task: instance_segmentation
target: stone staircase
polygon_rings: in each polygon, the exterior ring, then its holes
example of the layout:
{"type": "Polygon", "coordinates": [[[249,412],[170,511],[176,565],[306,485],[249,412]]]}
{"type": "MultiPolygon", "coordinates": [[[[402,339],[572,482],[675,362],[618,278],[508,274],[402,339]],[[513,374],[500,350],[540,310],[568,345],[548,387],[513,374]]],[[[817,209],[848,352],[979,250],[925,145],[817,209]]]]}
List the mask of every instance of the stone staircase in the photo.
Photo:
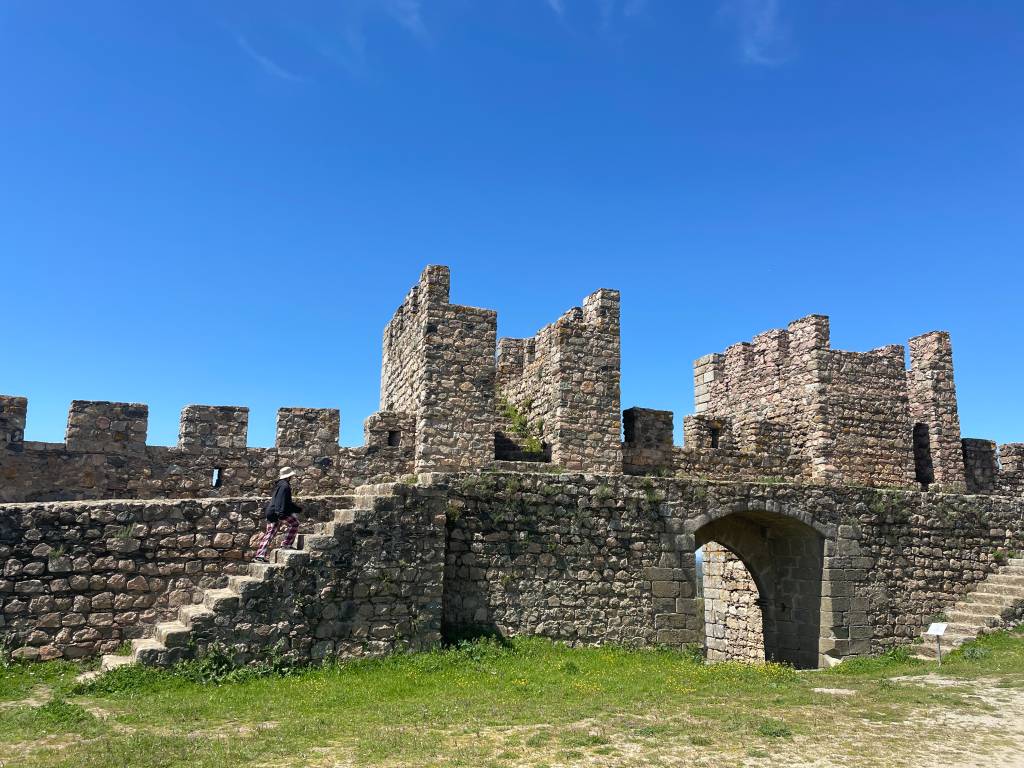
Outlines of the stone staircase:
{"type": "MultiPolygon", "coordinates": [[[[989,629],[1003,626],[1007,620],[1024,615],[1024,558],[1011,559],[1003,566],[980,582],[975,590],[967,594],[950,609],[945,612],[948,626],[941,639],[942,651],[944,655],[989,629]]],[[[934,659],[937,655],[934,635],[923,634],[924,643],[918,647],[918,658],[934,659]]]]}
{"type": "Polygon", "coordinates": [[[313,534],[298,534],[292,549],[276,548],[269,553],[267,563],[249,562],[246,573],[228,576],[226,587],[205,590],[200,602],[179,607],[177,619],[161,622],[155,625],[151,636],[133,640],[131,653],[127,655],[103,655],[99,670],[104,671],[132,663],[164,667],[194,656],[193,629],[209,629],[218,624],[225,625],[223,618],[233,616],[240,607],[260,593],[260,587],[276,577],[288,577],[290,569],[300,569],[339,546],[358,513],[388,508],[398,483],[359,486],[355,491],[353,508],[336,510],[332,521],[315,525],[313,534]]]}

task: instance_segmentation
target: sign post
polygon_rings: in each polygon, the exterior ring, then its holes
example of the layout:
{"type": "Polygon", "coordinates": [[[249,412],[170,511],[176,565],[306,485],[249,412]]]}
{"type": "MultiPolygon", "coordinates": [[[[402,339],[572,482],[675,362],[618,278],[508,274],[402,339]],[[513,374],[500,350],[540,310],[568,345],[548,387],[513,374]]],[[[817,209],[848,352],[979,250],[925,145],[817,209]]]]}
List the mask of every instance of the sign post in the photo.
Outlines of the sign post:
{"type": "Polygon", "coordinates": [[[941,637],[944,633],[947,627],[947,623],[941,622],[935,622],[930,624],[926,634],[935,636],[936,640],[938,662],[940,666],[942,662],[941,637]]]}

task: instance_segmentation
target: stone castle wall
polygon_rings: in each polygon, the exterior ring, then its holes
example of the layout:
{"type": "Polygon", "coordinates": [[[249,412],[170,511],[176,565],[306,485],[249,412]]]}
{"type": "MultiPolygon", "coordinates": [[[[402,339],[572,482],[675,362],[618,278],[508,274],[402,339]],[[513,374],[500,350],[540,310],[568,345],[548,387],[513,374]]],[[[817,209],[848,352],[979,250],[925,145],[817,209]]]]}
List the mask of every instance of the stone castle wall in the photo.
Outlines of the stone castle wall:
{"type": "Polygon", "coordinates": [[[340,424],[339,411],[332,409],[285,408],[278,411],[276,447],[272,448],[246,448],[248,408],[226,406],[187,406],[182,412],[178,446],[170,447],[145,445],[148,411],[146,405],[75,400],[70,409],[66,443],[24,442],[23,433],[28,403],[25,398],[0,397],[0,416],[19,426],[4,431],[9,437],[0,448],[0,502],[125,498],[198,498],[244,496],[268,493],[282,466],[291,466],[299,471],[294,487],[303,494],[343,493],[375,479],[400,477],[413,471],[413,434],[411,421],[395,413],[378,413],[366,421],[366,445],[355,448],[338,446],[340,424]]]}
{"type": "Polygon", "coordinates": [[[681,522],[658,514],[656,501],[648,504],[639,480],[630,486],[578,476],[499,474],[461,477],[449,485],[448,546],[445,573],[445,624],[449,634],[456,637],[476,632],[541,636],[581,643],[611,642],[638,645],[661,643],[679,645],[699,641],[701,620],[693,604],[695,563],[691,537],[682,536],[681,522]]]}
{"type": "Polygon", "coordinates": [[[494,459],[496,315],[495,311],[450,304],[450,275],[447,266],[430,266],[425,269],[417,285],[412,289],[387,326],[384,336],[381,395],[382,408],[410,414],[415,420],[415,471],[457,471],[481,466],[494,459]]]}
{"type": "MultiPolygon", "coordinates": [[[[313,602],[299,600],[301,587],[278,585],[236,618],[247,626],[257,623],[252,611],[269,612],[274,635],[311,654],[317,640],[350,654],[373,637],[353,628],[376,615],[379,598],[412,599],[425,610],[436,603],[437,620],[422,625],[456,636],[477,631],[539,635],[582,643],[685,644],[702,642],[704,618],[696,602],[695,550],[711,541],[721,543],[742,560],[760,590],[766,657],[812,667],[826,655],[836,658],[883,650],[916,637],[922,626],[997,567],[997,552],[1024,548],[1024,501],[1003,498],[791,484],[726,482],[572,474],[485,472],[454,475],[423,475],[402,505],[387,504],[360,512],[361,529],[312,574],[295,573],[296,585],[335,583],[337,591],[315,592],[313,602]],[[447,526],[431,526],[447,510],[447,526]],[[407,521],[400,510],[419,510],[407,521]]],[[[99,501],[0,506],[0,557],[5,563],[0,595],[3,632],[13,644],[73,656],[109,649],[168,614],[175,603],[196,599],[201,585],[215,586],[250,554],[262,500],[99,501]]],[[[392,647],[400,634],[409,642],[427,641],[395,617],[413,610],[406,604],[378,627],[380,650],[392,647]]],[[[349,499],[301,499],[305,521],[323,520],[349,499]]]]}
{"type": "Polygon", "coordinates": [[[961,446],[950,340],[946,332],[932,332],[909,340],[911,369],[904,371],[904,347],[895,345],[864,353],[830,349],[828,318],[814,315],[792,322],[787,329],[762,332],[750,343],[735,344],[724,353],[705,356],[695,362],[695,399],[697,416],[729,418],[740,448],[753,449],[750,425],[772,424],[793,454],[810,463],[810,480],[897,487],[936,483],[944,490],[956,491],[964,489],[964,458],[961,446]],[[914,434],[919,436],[916,460],[914,434]]]}
{"type": "Polygon", "coordinates": [[[701,622],[695,623],[693,555],[697,547],[712,541],[728,545],[763,587],[765,645],[772,643],[774,659],[808,666],[825,654],[835,658],[880,651],[912,640],[934,614],[941,612],[998,566],[997,553],[1024,549],[1024,502],[1015,499],[780,483],[713,482],[675,479],[500,473],[464,476],[451,484],[445,604],[446,624],[462,631],[476,626],[509,634],[536,634],[584,642],[640,640],[681,644],[701,642],[701,622]]]}
{"type": "Polygon", "coordinates": [[[551,448],[551,462],[570,471],[619,472],[622,466],[620,428],[620,297],[617,291],[601,289],[586,297],[581,307],[571,309],[555,322],[546,326],[530,339],[503,338],[498,346],[497,379],[499,395],[518,409],[539,430],[543,442],[551,448]]]}
{"type": "MultiPolygon", "coordinates": [[[[178,606],[200,601],[204,589],[223,586],[229,575],[244,572],[263,530],[262,499],[99,501],[20,504],[0,506],[0,603],[0,631],[17,645],[35,649],[39,658],[76,657],[112,652],[127,640],[142,636],[146,627],[175,615],[178,606]]],[[[351,497],[303,497],[300,529],[308,532],[318,520],[330,520],[334,510],[351,506],[351,497]]]]}

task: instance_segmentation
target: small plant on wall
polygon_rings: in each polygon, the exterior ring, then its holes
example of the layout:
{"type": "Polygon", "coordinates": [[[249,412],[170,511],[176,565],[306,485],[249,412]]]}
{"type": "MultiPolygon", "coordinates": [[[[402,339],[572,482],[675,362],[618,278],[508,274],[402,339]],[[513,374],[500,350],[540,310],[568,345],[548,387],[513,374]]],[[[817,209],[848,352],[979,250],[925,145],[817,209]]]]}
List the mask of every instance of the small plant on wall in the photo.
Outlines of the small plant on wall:
{"type": "Polygon", "coordinates": [[[522,400],[521,408],[512,403],[505,398],[500,398],[499,403],[502,416],[508,420],[512,433],[523,439],[521,449],[524,453],[538,455],[544,453],[544,447],[542,442],[544,421],[542,420],[531,424],[527,415],[533,405],[533,399],[522,400]]]}

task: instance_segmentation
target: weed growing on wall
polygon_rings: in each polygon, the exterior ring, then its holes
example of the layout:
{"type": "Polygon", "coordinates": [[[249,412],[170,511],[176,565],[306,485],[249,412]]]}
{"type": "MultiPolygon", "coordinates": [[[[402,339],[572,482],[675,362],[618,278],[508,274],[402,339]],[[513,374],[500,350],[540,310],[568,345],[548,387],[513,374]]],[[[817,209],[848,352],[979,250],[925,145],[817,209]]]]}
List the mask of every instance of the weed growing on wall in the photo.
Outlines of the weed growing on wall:
{"type": "Polygon", "coordinates": [[[523,401],[520,408],[505,398],[501,398],[498,403],[501,414],[509,423],[512,432],[522,440],[520,448],[524,453],[538,455],[543,453],[544,449],[542,441],[544,421],[540,420],[535,423],[531,423],[527,415],[533,405],[533,399],[527,399],[523,401]]]}

